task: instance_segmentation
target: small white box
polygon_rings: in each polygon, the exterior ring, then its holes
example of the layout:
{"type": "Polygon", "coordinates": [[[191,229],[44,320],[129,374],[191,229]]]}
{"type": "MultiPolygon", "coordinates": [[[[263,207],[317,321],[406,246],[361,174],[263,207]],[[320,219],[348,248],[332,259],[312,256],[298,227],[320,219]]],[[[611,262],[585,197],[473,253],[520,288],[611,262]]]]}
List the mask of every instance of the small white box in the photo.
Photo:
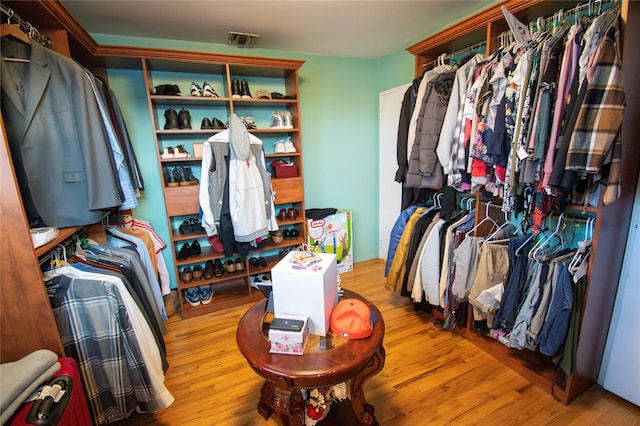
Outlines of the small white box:
{"type": "Polygon", "coordinates": [[[303,354],[306,344],[309,332],[309,324],[306,316],[282,315],[278,318],[303,320],[304,324],[299,332],[281,330],[269,329],[269,339],[271,343],[270,353],[277,353],[299,355],[303,354]]]}
{"type": "Polygon", "coordinates": [[[274,311],[275,316],[292,315],[307,316],[309,324],[309,333],[317,335],[325,336],[329,330],[331,313],[338,301],[337,286],[338,277],[336,256],[332,254],[318,254],[321,258],[321,262],[305,267],[294,264],[291,261],[293,255],[300,252],[291,251],[271,270],[273,291],[274,311]]]}

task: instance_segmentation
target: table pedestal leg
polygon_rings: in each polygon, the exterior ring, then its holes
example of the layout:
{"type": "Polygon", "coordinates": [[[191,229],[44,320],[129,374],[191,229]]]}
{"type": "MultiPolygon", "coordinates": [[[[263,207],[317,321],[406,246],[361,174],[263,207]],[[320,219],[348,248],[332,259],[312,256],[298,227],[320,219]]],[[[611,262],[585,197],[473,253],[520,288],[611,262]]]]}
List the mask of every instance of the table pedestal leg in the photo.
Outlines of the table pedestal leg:
{"type": "Polygon", "coordinates": [[[276,420],[283,426],[304,426],[304,402],[300,392],[292,389],[291,385],[283,377],[276,383],[267,380],[261,389],[261,396],[258,405],[258,412],[267,420],[274,412],[278,417],[276,420]]]}
{"type": "Polygon", "coordinates": [[[382,370],[385,359],[385,349],[381,346],[372,357],[367,366],[351,379],[350,396],[352,406],[355,414],[360,424],[369,425],[373,425],[375,421],[374,407],[366,402],[366,398],[362,387],[365,381],[382,370]]]}

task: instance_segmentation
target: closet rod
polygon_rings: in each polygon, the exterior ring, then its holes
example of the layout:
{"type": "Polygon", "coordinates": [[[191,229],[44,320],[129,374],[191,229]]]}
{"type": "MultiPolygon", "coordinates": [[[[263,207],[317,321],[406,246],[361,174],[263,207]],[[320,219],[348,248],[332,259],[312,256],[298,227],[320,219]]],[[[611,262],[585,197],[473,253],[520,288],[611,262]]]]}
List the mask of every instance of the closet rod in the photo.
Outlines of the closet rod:
{"type": "Polygon", "coordinates": [[[580,4],[573,8],[566,11],[559,10],[563,13],[561,15],[555,14],[545,18],[540,18],[529,23],[529,28],[535,28],[540,26],[547,30],[559,19],[561,19],[561,25],[571,24],[586,12],[588,12],[590,17],[597,16],[608,10],[619,6],[621,0],[593,0],[595,1],[580,4]]]}
{"type": "Polygon", "coordinates": [[[446,61],[447,60],[464,53],[473,51],[480,47],[485,47],[487,43],[483,41],[453,52],[442,55],[435,59],[425,63],[422,67],[426,67],[430,65],[434,65],[437,61],[441,59],[446,61]]]}
{"type": "Polygon", "coordinates": [[[1,11],[8,17],[8,24],[12,20],[32,39],[46,47],[51,48],[53,44],[52,40],[48,37],[40,33],[40,31],[28,22],[23,20],[20,16],[13,11],[13,9],[9,8],[4,5],[0,4],[1,11]]]}

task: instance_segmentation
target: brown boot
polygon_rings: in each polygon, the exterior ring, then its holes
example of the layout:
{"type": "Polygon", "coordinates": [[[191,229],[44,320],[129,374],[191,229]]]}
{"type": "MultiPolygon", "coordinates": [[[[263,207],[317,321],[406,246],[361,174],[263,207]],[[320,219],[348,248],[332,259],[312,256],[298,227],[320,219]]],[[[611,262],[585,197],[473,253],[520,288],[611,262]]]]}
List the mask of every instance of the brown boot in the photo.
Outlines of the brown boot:
{"type": "Polygon", "coordinates": [[[179,309],[179,304],[177,290],[173,289],[169,294],[164,296],[164,300],[165,310],[167,317],[173,316],[179,309]]]}

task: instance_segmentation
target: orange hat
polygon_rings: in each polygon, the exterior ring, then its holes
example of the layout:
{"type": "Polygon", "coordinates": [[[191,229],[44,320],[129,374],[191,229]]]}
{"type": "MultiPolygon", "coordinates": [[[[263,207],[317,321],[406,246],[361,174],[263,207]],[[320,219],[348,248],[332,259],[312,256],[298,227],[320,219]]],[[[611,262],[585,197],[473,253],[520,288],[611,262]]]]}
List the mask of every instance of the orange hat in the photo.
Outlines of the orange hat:
{"type": "Polygon", "coordinates": [[[342,299],[333,310],[330,318],[331,326],[331,330],[337,335],[351,339],[361,339],[371,336],[376,318],[372,310],[362,301],[358,299],[342,299]]]}

